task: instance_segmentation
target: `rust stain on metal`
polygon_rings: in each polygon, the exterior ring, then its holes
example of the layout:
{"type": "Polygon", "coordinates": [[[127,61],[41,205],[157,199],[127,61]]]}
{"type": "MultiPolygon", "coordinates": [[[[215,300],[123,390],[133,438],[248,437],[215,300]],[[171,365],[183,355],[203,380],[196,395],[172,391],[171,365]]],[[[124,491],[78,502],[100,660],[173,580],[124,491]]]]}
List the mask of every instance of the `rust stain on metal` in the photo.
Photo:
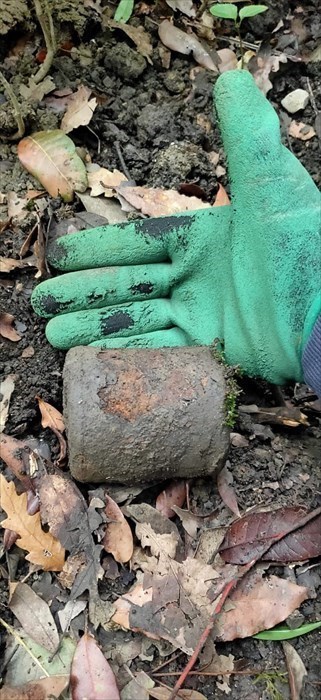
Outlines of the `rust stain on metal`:
{"type": "Polygon", "coordinates": [[[106,385],[97,392],[102,404],[101,408],[106,413],[116,415],[128,421],[133,421],[141,416],[145,416],[161,407],[166,407],[166,411],[171,407],[177,411],[178,406],[184,407],[199,396],[199,377],[196,383],[192,373],[186,366],[179,370],[175,367],[164,366],[160,358],[156,357],[156,353],[151,353],[149,366],[139,367],[129,367],[122,358],[114,356],[110,365],[106,385]]]}

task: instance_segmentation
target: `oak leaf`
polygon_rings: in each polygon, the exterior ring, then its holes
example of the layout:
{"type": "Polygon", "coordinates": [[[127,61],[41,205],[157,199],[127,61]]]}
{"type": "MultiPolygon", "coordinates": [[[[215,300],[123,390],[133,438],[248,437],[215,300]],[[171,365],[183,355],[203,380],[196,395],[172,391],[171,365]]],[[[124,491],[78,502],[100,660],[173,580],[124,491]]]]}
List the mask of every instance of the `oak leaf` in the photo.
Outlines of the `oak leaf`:
{"type": "Polygon", "coordinates": [[[33,515],[29,515],[27,511],[27,494],[23,493],[19,496],[16,492],[13,482],[7,482],[3,475],[0,475],[0,504],[8,517],[0,523],[3,528],[8,528],[18,533],[19,537],[16,543],[22,548],[29,552],[26,559],[32,563],[41,566],[43,570],[50,571],[61,571],[64,564],[65,551],[58,540],[53,537],[50,533],[46,533],[42,530],[39,512],[33,515]]]}

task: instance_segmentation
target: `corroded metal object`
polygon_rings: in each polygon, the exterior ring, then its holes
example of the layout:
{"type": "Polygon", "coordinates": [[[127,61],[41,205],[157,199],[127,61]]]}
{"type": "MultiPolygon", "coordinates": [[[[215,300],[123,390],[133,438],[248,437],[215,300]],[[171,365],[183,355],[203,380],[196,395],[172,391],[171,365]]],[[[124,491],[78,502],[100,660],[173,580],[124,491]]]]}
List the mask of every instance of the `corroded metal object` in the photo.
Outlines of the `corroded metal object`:
{"type": "Polygon", "coordinates": [[[68,436],[70,467],[73,477],[84,482],[113,482],[132,484],[166,479],[172,477],[194,477],[217,473],[223,465],[229,442],[229,432],[224,423],[225,382],[222,368],[214,359],[208,347],[182,347],[176,348],[103,350],[93,347],[75,347],[67,353],[64,371],[64,411],[68,436]]]}

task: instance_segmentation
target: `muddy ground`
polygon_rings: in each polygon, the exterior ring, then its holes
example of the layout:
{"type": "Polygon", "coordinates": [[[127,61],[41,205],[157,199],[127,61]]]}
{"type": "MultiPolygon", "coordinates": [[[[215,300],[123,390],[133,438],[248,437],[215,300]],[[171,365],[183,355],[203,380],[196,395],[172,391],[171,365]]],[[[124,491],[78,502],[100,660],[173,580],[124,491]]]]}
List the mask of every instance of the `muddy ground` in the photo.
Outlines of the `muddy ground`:
{"type": "MultiPolygon", "coordinates": [[[[207,155],[222,148],[212,111],[213,74],[202,69],[192,83],[190,71],[196,65],[192,58],[173,53],[170,68],[166,70],[162,64],[157,33],[160,10],[133,20],[136,24],[140,22],[151,35],[154,48],[152,65],[137,53],[123,33],[105,31],[92,18],[73,31],[73,40],[91,48],[93,58],[91,64],[85,67],[65,54],[56,56],[51,72],[57,88],[87,86],[103,98],[92,119],[90,129],[80,128],[71,135],[77,145],[87,147],[94,161],[105,167],[122,169],[120,152],[132,179],[138,184],[178,189],[183,183],[197,183],[210,201],[221,183],[228,186],[225,174],[218,178],[207,155]],[[97,153],[97,135],[100,141],[100,153],[97,153]],[[206,128],[208,118],[213,128],[206,128]]],[[[245,509],[258,504],[271,505],[302,504],[311,509],[321,504],[320,457],[321,437],[320,412],[309,408],[307,388],[289,386],[282,396],[305,410],[310,423],[309,427],[264,426],[245,416],[238,419],[234,431],[246,437],[248,444],[243,447],[231,447],[229,458],[240,507],[245,509]]],[[[37,394],[61,410],[63,353],[50,348],[44,334],[45,324],[34,315],[29,300],[35,283],[34,268],[0,275],[1,308],[13,314],[21,340],[18,344],[2,338],[0,343],[4,376],[15,374],[15,387],[5,432],[18,438],[41,437],[50,444],[52,457],[56,458],[59,448],[51,433],[42,429],[36,399],[37,394]],[[22,358],[23,350],[31,347],[34,353],[22,358]]],[[[248,661],[251,668],[271,670],[270,679],[239,674],[231,679],[230,700],[289,697],[288,685],[277,680],[277,674],[285,671],[285,661],[280,643],[248,639],[218,646],[220,651],[248,661]]],[[[273,87],[268,96],[282,119],[284,143],[294,151],[321,188],[320,142],[317,138],[304,142],[287,137],[281,100],[292,88],[307,88],[307,78],[317,107],[321,111],[321,63],[288,62],[272,77],[273,87]]],[[[321,631],[292,640],[309,672],[303,699],[315,700],[321,696],[320,651],[321,631]]],[[[38,184],[19,166],[14,143],[3,141],[0,147],[0,163],[1,193],[12,189],[22,196],[28,186],[38,184]]],[[[321,589],[320,566],[311,569],[303,566],[285,569],[285,575],[313,589],[313,597],[301,606],[300,612],[304,622],[321,618],[321,589]]],[[[281,18],[287,28],[286,12],[297,7],[297,2],[270,2],[271,14],[246,27],[245,40],[251,42],[266,38],[281,18]]],[[[280,405],[280,396],[270,387],[261,382],[242,380],[241,404],[280,405]]],[[[33,221],[31,216],[2,233],[0,239],[1,255],[16,258],[33,221]]],[[[191,505],[203,513],[213,511],[221,503],[215,486],[209,480],[191,485],[191,505]]],[[[301,3],[303,20],[309,32],[308,49],[312,51],[321,39],[320,7],[317,1],[301,3]]],[[[44,213],[44,224],[48,227],[49,221],[62,222],[84,210],[79,200],[70,205],[49,198],[51,208],[44,213]]],[[[43,105],[32,110],[26,120],[27,131],[55,128],[59,119],[43,105]]],[[[185,686],[198,688],[210,699],[225,696],[212,679],[192,676],[185,686]]],[[[22,56],[15,67],[15,84],[23,76],[34,71],[33,56],[22,56]]],[[[6,50],[11,49],[26,29],[18,26],[5,38],[6,50]]],[[[312,124],[315,116],[311,102],[304,111],[304,121],[312,124]]],[[[183,669],[184,656],[165,670],[172,671],[183,669]]],[[[153,663],[140,664],[146,671],[162,662],[156,654],[153,663]]],[[[216,49],[228,46],[223,36],[213,43],[216,49]]],[[[1,581],[2,592],[7,585],[1,581]]]]}

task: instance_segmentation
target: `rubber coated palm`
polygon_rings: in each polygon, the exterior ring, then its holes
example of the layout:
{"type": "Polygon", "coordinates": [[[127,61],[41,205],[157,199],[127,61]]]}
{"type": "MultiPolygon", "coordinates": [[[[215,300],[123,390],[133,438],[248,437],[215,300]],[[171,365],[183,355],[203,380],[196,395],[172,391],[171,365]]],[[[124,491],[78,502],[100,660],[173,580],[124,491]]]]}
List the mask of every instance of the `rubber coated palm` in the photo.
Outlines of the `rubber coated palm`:
{"type": "Polygon", "coordinates": [[[244,70],[224,73],[217,81],[214,92],[216,108],[228,160],[232,197],[232,206],[204,209],[174,216],[103,227],[63,237],[52,246],[48,257],[53,266],[69,273],[40,284],[33,293],[32,302],[37,313],[51,318],[46,331],[49,342],[62,349],[89,343],[105,347],[156,347],[176,345],[211,344],[217,337],[223,341],[228,362],[240,364],[247,373],[257,374],[280,384],[289,378],[302,379],[301,361],[302,349],[320,309],[320,274],[321,196],[311,178],[295,157],[281,145],[277,115],[255,85],[251,75],[244,70]]]}

